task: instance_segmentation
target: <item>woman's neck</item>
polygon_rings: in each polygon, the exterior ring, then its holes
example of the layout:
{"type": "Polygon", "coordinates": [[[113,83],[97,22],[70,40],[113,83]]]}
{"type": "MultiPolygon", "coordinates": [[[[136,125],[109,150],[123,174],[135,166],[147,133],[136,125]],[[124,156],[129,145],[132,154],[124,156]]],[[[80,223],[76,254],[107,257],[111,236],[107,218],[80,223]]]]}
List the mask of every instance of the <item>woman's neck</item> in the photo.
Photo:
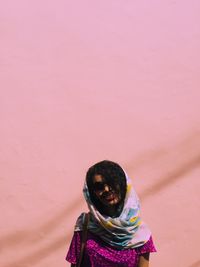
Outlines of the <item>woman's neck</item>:
{"type": "Polygon", "coordinates": [[[113,206],[104,206],[103,210],[103,214],[104,214],[113,218],[119,217],[120,213],[121,214],[123,207],[123,203],[120,203],[120,204],[113,206]]]}

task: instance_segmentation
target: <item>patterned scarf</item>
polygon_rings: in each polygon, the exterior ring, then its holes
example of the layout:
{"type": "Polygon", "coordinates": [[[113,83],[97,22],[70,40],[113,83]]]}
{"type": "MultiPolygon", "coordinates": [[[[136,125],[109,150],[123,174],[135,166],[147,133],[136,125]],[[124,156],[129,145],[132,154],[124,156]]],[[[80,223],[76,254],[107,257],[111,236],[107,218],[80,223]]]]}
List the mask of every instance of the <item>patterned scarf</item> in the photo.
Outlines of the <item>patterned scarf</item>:
{"type": "MultiPolygon", "coordinates": [[[[140,207],[139,200],[132,186],[131,180],[125,172],[126,176],[127,186],[126,195],[122,212],[117,218],[113,218],[108,216],[103,215],[96,209],[94,205],[91,201],[86,181],[84,185],[83,193],[89,208],[90,212],[90,221],[88,227],[89,231],[100,237],[104,241],[108,244],[115,247],[119,249],[123,249],[132,248],[138,247],[144,244],[150,239],[151,233],[148,227],[141,219],[139,215],[140,207]]],[[[85,214],[83,212],[77,220],[75,227],[75,231],[81,231],[85,214]]]]}

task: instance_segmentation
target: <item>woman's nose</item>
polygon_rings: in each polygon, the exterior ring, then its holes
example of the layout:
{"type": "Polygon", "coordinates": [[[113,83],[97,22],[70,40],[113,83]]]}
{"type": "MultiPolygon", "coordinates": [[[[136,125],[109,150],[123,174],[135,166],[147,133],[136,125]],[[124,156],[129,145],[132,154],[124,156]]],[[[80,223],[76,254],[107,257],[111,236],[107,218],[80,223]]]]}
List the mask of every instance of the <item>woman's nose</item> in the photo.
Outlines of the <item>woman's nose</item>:
{"type": "Polygon", "coordinates": [[[110,191],[110,187],[106,184],[105,183],[104,190],[105,191],[107,192],[110,191]]]}

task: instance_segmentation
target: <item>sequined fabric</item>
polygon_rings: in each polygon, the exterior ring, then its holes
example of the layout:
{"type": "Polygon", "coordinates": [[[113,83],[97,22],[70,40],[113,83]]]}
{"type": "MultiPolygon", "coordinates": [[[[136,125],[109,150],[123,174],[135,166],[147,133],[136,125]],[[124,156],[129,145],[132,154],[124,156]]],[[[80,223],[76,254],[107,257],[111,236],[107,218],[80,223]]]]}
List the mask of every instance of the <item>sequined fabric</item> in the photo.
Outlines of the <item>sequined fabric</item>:
{"type": "MultiPolygon", "coordinates": [[[[136,248],[131,248],[123,250],[118,250],[108,245],[99,238],[92,233],[88,232],[88,236],[83,261],[81,267],[137,267],[139,258],[140,255],[149,252],[157,252],[153,243],[152,236],[143,246],[136,248]]],[[[79,231],[74,233],[69,250],[66,257],[66,260],[73,264],[77,263],[80,252],[81,240],[81,232],[79,231]]]]}

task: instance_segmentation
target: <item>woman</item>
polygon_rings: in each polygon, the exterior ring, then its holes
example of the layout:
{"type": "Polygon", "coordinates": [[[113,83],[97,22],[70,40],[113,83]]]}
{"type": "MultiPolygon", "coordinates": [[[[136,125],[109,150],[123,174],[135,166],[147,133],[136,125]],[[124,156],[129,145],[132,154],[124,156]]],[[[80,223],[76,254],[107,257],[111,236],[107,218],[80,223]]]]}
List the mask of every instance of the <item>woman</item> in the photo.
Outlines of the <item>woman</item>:
{"type": "MultiPolygon", "coordinates": [[[[86,179],[83,190],[84,196],[88,205],[90,217],[88,225],[87,240],[84,251],[84,256],[82,260],[81,267],[149,267],[149,254],[156,251],[152,240],[151,233],[147,225],[141,219],[139,215],[139,202],[136,193],[132,187],[130,179],[122,168],[116,163],[106,160],[97,163],[89,169],[86,175],[86,179]]],[[[72,267],[77,265],[79,259],[83,226],[84,214],[81,214],[76,223],[75,228],[74,235],[67,255],[66,260],[70,262],[72,267]]]]}

